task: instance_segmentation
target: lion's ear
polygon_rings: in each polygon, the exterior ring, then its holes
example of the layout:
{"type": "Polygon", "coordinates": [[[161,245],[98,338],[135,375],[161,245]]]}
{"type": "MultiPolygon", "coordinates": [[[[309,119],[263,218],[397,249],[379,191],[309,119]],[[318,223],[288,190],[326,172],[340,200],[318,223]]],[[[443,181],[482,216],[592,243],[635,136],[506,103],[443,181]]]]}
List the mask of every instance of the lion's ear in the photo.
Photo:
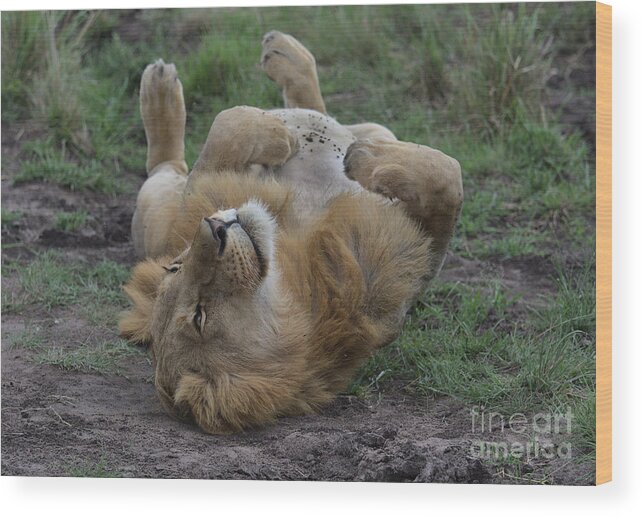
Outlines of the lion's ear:
{"type": "Polygon", "coordinates": [[[131,278],[123,288],[133,305],[133,309],[122,312],[119,324],[120,335],[131,342],[148,346],[151,342],[151,324],[152,312],[160,283],[166,273],[164,266],[169,263],[169,259],[150,259],[138,264],[134,269],[131,278]]]}

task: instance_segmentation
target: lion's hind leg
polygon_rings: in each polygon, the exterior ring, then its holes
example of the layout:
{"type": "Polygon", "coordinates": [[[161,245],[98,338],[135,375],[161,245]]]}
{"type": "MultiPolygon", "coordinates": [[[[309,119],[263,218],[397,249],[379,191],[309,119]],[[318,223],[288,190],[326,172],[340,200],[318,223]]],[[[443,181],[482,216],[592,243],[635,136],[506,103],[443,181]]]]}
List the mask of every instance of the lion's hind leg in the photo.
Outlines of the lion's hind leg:
{"type": "Polygon", "coordinates": [[[156,257],[173,251],[168,248],[168,239],[178,212],[187,178],[187,166],[184,159],[184,141],[186,114],[181,83],[178,78],[175,66],[159,60],[147,66],[141,78],[140,93],[140,110],[144,125],[147,141],[147,156],[146,169],[148,178],[138,193],[136,208],[132,222],[132,236],[135,248],[139,257],[156,257]]]}
{"type": "Polygon", "coordinates": [[[141,78],[140,93],[140,111],[144,124],[147,141],[147,158],[146,167],[148,175],[152,175],[155,168],[164,163],[168,162],[180,173],[187,174],[187,166],[184,160],[184,143],[186,115],[182,86],[174,64],[167,64],[161,59],[147,66],[141,78]]]}
{"type": "Polygon", "coordinates": [[[286,108],[299,108],[315,110],[321,113],[327,113],[319,85],[315,59],[311,52],[292,36],[278,31],[272,31],[264,35],[262,42],[262,53],[260,63],[262,68],[271,79],[281,88],[286,108]]]}

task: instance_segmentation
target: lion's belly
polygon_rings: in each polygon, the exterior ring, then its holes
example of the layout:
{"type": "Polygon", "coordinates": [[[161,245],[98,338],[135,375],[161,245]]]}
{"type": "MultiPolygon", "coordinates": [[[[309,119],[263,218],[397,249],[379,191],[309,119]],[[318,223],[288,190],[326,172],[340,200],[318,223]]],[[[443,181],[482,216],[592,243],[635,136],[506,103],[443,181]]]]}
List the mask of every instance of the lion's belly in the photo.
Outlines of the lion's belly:
{"type": "Polygon", "coordinates": [[[298,136],[299,149],[283,166],[273,171],[275,178],[279,181],[293,186],[298,193],[297,203],[301,205],[301,211],[308,212],[323,207],[328,201],[342,192],[363,190],[358,183],[347,178],[344,173],[343,159],[350,144],[356,140],[353,134],[332,118],[311,110],[295,109],[285,109],[270,112],[281,118],[291,131],[298,136]]]}

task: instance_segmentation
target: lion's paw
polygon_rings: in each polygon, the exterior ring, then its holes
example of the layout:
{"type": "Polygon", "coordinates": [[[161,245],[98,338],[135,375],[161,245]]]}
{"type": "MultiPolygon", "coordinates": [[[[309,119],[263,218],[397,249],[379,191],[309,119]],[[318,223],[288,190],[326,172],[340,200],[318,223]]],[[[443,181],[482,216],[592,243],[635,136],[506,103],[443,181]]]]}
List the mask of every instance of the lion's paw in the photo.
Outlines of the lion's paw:
{"type": "Polygon", "coordinates": [[[260,63],[261,68],[265,71],[269,78],[276,82],[282,90],[286,108],[301,108],[315,110],[322,113],[326,112],[325,105],[319,87],[316,68],[315,58],[303,45],[292,36],[276,31],[271,31],[265,35],[262,41],[262,51],[260,63]]]}
{"type": "Polygon", "coordinates": [[[290,35],[275,31],[271,31],[264,36],[262,42],[261,66],[268,76],[283,88],[294,83],[301,82],[312,79],[316,80],[316,65],[314,57],[300,42],[290,35]]]}
{"type": "Polygon", "coordinates": [[[396,198],[408,204],[410,209],[418,215],[422,213],[428,216],[429,212],[439,212],[454,213],[458,212],[462,202],[462,183],[460,166],[457,161],[438,151],[425,146],[383,138],[356,141],[348,148],[344,161],[345,172],[348,177],[358,182],[365,188],[389,198],[396,198]]]}
{"type": "Polygon", "coordinates": [[[184,138],[186,115],[182,86],[174,64],[167,64],[160,59],[147,66],[142,76],[140,86],[140,110],[146,133],[148,144],[148,153],[147,168],[148,172],[155,166],[161,162],[174,160],[183,163],[184,153],[184,138]]]}
{"type": "Polygon", "coordinates": [[[377,167],[373,172],[370,179],[370,185],[372,191],[390,199],[396,198],[407,203],[416,202],[422,185],[419,185],[415,177],[407,172],[403,167],[392,165],[381,167],[377,167]]]}
{"type": "Polygon", "coordinates": [[[182,86],[174,64],[167,64],[160,58],[154,63],[147,66],[142,76],[140,90],[141,112],[145,123],[162,123],[169,124],[178,123],[185,120],[185,109],[182,86]]]}

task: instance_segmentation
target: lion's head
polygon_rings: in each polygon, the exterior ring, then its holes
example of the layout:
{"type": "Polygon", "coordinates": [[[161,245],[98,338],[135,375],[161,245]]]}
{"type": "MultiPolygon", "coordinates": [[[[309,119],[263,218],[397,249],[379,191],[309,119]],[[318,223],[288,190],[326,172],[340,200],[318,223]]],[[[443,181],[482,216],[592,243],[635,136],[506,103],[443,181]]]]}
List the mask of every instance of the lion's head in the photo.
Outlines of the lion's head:
{"type": "MultiPolygon", "coordinates": [[[[121,334],[131,340],[150,344],[156,367],[156,387],[165,408],[177,417],[193,417],[206,431],[218,417],[212,413],[221,411],[220,400],[232,376],[249,364],[273,360],[271,344],[276,338],[277,326],[273,303],[274,280],[270,276],[276,225],[265,207],[256,201],[249,201],[239,208],[220,211],[200,221],[190,246],[177,257],[148,260],[138,265],[125,289],[135,306],[121,320],[121,334]]],[[[233,428],[235,422],[226,422],[233,428]]]]}

